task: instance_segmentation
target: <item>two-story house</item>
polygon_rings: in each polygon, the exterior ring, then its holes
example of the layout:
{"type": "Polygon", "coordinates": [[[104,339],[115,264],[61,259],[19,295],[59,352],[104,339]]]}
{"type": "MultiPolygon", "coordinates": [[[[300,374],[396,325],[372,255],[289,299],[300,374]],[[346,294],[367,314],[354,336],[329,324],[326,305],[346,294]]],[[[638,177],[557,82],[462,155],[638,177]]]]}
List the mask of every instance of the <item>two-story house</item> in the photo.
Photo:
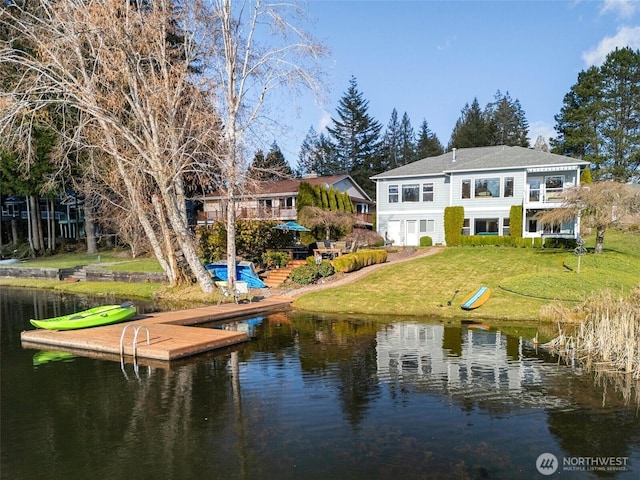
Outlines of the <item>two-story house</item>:
{"type": "Polygon", "coordinates": [[[463,206],[465,214],[463,235],[509,235],[511,205],[523,206],[523,222],[521,226],[524,237],[540,237],[545,235],[575,239],[579,233],[579,217],[572,222],[556,226],[543,225],[535,217],[539,211],[558,207],[562,203],[564,190],[579,185],[581,172],[589,163],[568,157],[520,147],[495,146],[475,148],[456,149],[439,156],[426,158],[371,177],[376,182],[377,204],[377,232],[395,245],[418,246],[422,236],[430,236],[435,244],[445,244],[444,211],[447,206],[463,206]]]}
{"type": "MultiPolygon", "coordinates": [[[[302,178],[296,178],[262,182],[254,186],[251,192],[247,192],[238,196],[236,204],[236,214],[237,218],[261,220],[274,220],[283,221],[296,220],[297,214],[296,205],[299,187],[302,182],[307,182],[312,186],[321,185],[327,188],[332,187],[342,193],[347,192],[355,208],[359,220],[362,225],[371,228],[375,203],[349,175],[322,176],[314,175],[309,175],[302,178]]],[[[202,210],[198,212],[198,224],[210,224],[216,221],[226,219],[227,203],[226,197],[214,193],[201,197],[202,210]]]]}

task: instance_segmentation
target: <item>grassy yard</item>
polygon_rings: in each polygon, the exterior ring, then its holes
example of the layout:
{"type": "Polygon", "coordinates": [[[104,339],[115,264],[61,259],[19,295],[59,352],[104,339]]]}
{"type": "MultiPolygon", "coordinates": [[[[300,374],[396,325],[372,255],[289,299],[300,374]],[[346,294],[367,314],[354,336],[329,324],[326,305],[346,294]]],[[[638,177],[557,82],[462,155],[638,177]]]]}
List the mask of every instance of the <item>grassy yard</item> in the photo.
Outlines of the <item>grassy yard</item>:
{"type": "MultiPolygon", "coordinates": [[[[572,251],[557,249],[531,249],[503,247],[471,247],[449,248],[438,254],[385,267],[352,284],[306,294],[295,300],[294,307],[302,310],[340,314],[393,315],[469,319],[539,320],[541,307],[557,301],[572,307],[595,292],[607,289],[624,296],[640,285],[640,234],[624,234],[609,230],[605,237],[605,253],[593,255],[593,239],[587,239],[588,253],[580,258],[580,273],[578,273],[578,258],[572,251]],[[488,285],[493,291],[491,299],[478,310],[467,312],[460,309],[462,298],[480,285],[488,285]]],[[[0,278],[0,284],[33,288],[51,288],[75,293],[127,297],[178,299],[195,303],[209,301],[195,285],[178,291],[153,283],[137,284],[110,282],[60,282],[56,281],[0,278]]],[[[113,270],[145,272],[161,271],[157,261],[149,258],[131,259],[115,253],[100,253],[100,258],[96,255],[67,254],[26,261],[19,266],[64,268],[79,265],[96,265],[113,270]]]]}
{"type": "MultiPolygon", "coordinates": [[[[541,307],[555,300],[572,306],[601,289],[610,289],[625,296],[640,284],[640,236],[609,231],[605,238],[605,252],[601,255],[587,254],[581,257],[580,273],[577,273],[578,257],[571,251],[556,249],[521,249],[501,247],[470,247],[445,249],[442,253],[408,262],[389,266],[374,273],[355,283],[346,286],[310,293],[294,301],[294,308],[331,313],[349,313],[387,315],[433,316],[443,318],[472,318],[526,320],[538,320],[541,307]],[[469,312],[460,309],[462,298],[480,285],[488,285],[493,291],[491,299],[480,309],[469,312]],[[459,289],[450,307],[446,305],[459,289]]],[[[593,247],[593,241],[587,241],[587,247],[593,247]]]]}

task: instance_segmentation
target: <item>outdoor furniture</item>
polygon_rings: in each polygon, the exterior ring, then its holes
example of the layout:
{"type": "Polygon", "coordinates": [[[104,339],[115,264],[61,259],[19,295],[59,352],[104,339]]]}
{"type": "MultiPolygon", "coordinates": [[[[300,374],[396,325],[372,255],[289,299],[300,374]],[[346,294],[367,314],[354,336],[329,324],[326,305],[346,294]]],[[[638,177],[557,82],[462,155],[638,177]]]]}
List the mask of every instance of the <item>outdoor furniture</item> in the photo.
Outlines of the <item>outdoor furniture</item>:
{"type": "Polygon", "coordinates": [[[242,296],[251,303],[252,299],[250,289],[247,282],[243,281],[236,281],[234,284],[234,290],[235,291],[231,292],[228,286],[228,281],[218,281],[214,283],[219,289],[221,294],[218,303],[219,306],[225,298],[229,297],[233,297],[236,304],[239,302],[242,296]]]}

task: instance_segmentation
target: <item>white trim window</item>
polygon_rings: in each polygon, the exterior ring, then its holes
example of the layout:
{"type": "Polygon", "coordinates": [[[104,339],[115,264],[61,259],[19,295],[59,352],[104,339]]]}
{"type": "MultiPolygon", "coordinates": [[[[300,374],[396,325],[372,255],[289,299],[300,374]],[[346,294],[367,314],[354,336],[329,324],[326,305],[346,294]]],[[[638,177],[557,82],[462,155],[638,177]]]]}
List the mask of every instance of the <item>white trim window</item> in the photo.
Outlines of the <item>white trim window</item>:
{"type": "Polygon", "coordinates": [[[513,197],[514,195],[514,177],[505,177],[504,179],[504,183],[503,196],[506,197],[513,197]]]}
{"type": "Polygon", "coordinates": [[[434,184],[432,183],[424,183],[422,186],[422,201],[425,202],[433,202],[434,200],[434,184]]]}
{"type": "Polygon", "coordinates": [[[388,185],[388,202],[391,203],[398,203],[399,198],[398,195],[399,190],[398,189],[398,184],[388,185]]]}
{"type": "Polygon", "coordinates": [[[474,198],[491,198],[500,197],[500,178],[481,178],[475,180],[474,198]]]}
{"type": "Polygon", "coordinates": [[[408,184],[406,185],[402,185],[402,202],[419,202],[419,184],[408,184]]]}

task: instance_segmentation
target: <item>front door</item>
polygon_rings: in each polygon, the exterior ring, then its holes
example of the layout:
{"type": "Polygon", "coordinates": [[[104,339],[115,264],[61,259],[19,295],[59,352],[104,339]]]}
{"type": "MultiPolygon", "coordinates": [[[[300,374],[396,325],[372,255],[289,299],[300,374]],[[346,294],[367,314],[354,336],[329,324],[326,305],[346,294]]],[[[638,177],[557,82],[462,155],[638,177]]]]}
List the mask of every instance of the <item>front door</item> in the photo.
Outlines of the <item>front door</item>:
{"type": "Polygon", "coordinates": [[[388,242],[393,242],[393,246],[394,245],[398,246],[403,244],[402,240],[401,229],[401,222],[398,220],[390,220],[388,223],[388,228],[385,237],[385,242],[390,243],[388,242]]]}
{"type": "Polygon", "coordinates": [[[418,246],[419,244],[418,234],[417,227],[417,220],[407,220],[406,225],[407,232],[406,237],[406,246],[418,246]]]}

